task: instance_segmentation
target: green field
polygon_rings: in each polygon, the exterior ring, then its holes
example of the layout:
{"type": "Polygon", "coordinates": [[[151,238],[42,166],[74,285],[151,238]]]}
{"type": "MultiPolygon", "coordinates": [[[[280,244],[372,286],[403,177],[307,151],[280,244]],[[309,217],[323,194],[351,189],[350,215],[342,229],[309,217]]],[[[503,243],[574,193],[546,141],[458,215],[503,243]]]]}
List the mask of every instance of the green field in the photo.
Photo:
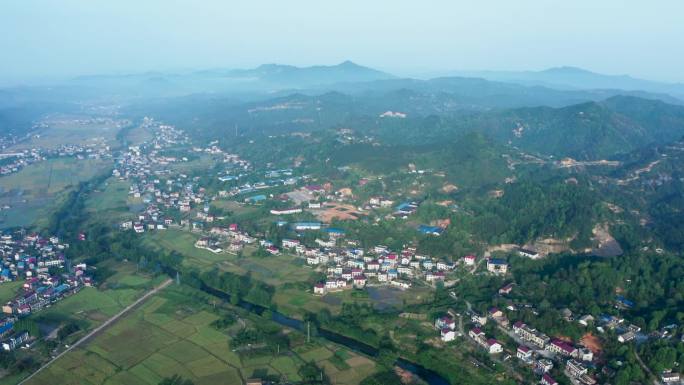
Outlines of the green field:
{"type": "Polygon", "coordinates": [[[118,180],[114,178],[110,178],[102,185],[100,189],[90,193],[86,201],[86,210],[91,214],[90,218],[94,221],[107,223],[109,224],[132,218],[133,214],[130,209],[129,205],[143,202],[141,198],[134,198],[128,195],[129,187],[129,182],[118,180]]]}
{"type": "MultiPolygon", "coordinates": [[[[294,256],[286,254],[264,257],[249,257],[239,258],[235,255],[225,252],[216,254],[206,250],[195,248],[194,243],[201,235],[186,231],[170,229],[162,231],[152,231],[145,233],[145,244],[168,252],[175,251],[180,253],[185,257],[183,264],[189,267],[199,268],[201,270],[218,269],[242,274],[251,273],[254,278],[272,285],[277,286],[287,282],[295,282],[306,281],[312,272],[312,269],[302,265],[301,260],[294,256]]],[[[250,248],[245,248],[245,254],[249,254],[250,248]]]]}
{"type": "Polygon", "coordinates": [[[115,123],[100,123],[92,122],[83,124],[73,120],[86,118],[88,117],[77,116],[69,117],[63,116],[47,122],[49,127],[27,141],[20,143],[10,148],[14,150],[36,148],[45,148],[50,149],[57,148],[62,145],[84,145],[100,143],[112,144],[115,140],[119,129],[115,123]]]}
{"type": "MultiPolygon", "coordinates": [[[[75,293],[42,310],[29,315],[29,319],[48,330],[54,330],[53,334],[46,334],[42,336],[54,340],[59,329],[68,324],[77,324],[79,329],[65,338],[61,343],[68,344],[74,342],[134,301],[151,288],[159,284],[166,278],[162,276],[154,277],[135,273],[135,266],[127,263],[107,263],[107,268],[114,270],[114,274],[107,278],[105,282],[98,288],[92,287],[86,287],[75,293]]],[[[11,298],[16,291],[22,284],[21,281],[0,284],[0,299],[4,301],[11,298]]],[[[36,348],[22,352],[22,356],[29,356],[39,363],[47,359],[46,352],[39,347],[44,343],[39,341],[36,348]]],[[[0,384],[5,385],[16,383],[29,374],[25,372],[0,378],[0,384]]]]}
{"type": "Polygon", "coordinates": [[[98,325],[124,308],[145,292],[162,281],[163,277],[152,278],[140,275],[135,275],[133,266],[129,264],[121,264],[115,268],[117,272],[106,280],[99,288],[87,287],[76,293],[39,312],[32,314],[31,318],[40,323],[55,324],[62,324],[75,321],[85,325],[89,329],[98,325]]]}
{"type": "Polygon", "coordinates": [[[125,138],[128,146],[137,146],[149,140],[153,139],[153,134],[150,129],[146,128],[142,126],[138,126],[130,129],[127,133],[125,138]]]}
{"type": "MultiPolygon", "coordinates": [[[[145,232],[144,240],[147,245],[169,252],[174,251],[181,253],[184,257],[183,264],[188,267],[193,267],[204,271],[217,269],[242,275],[249,274],[254,279],[267,283],[276,289],[273,301],[277,304],[280,311],[295,317],[305,312],[316,313],[325,308],[336,314],[340,311],[342,302],[370,303],[380,308],[391,306],[399,307],[406,305],[421,303],[432,294],[432,290],[426,287],[415,287],[408,290],[387,290],[386,298],[371,299],[363,292],[348,290],[328,294],[323,297],[313,295],[308,281],[315,270],[304,264],[301,258],[288,254],[282,254],[275,256],[260,257],[248,256],[241,258],[225,252],[217,254],[194,247],[194,243],[201,235],[187,231],[170,230],[145,232]]],[[[245,255],[251,254],[249,246],[245,251],[245,255]]]]}
{"type": "Polygon", "coordinates": [[[194,244],[201,235],[182,230],[168,229],[159,231],[148,231],[143,236],[143,241],[145,245],[168,252],[175,251],[182,254],[185,257],[183,261],[184,265],[196,267],[202,270],[215,268],[216,264],[231,258],[235,258],[231,255],[226,253],[215,254],[207,250],[195,248],[194,244]]]}
{"type": "MultiPolygon", "coordinates": [[[[241,384],[245,379],[266,373],[293,381],[300,380],[298,369],[305,361],[316,361],[330,375],[335,377],[335,384],[357,384],[375,370],[375,365],[371,360],[346,351],[335,354],[339,347],[299,343],[292,351],[274,355],[241,356],[229,348],[231,330],[242,328],[238,323],[226,331],[220,331],[209,325],[219,317],[207,303],[205,294],[183,286],[172,285],[154,297],[83,346],[73,350],[29,382],[29,384],[145,384],[156,385],[162,378],[177,374],[192,380],[198,385],[241,384]],[[344,370],[339,369],[339,362],[332,363],[331,358],[344,360],[344,370]]],[[[244,323],[264,322],[250,316],[244,323]]]]}
{"type": "Polygon", "coordinates": [[[60,158],[48,160],[28,166],[16,173],[0,178],[0,205],[8,205],[12,207],[8,210],[0,211],[0,228],[4,228],[16,226],[30,226],[39,221],[38,225],[42,224],[48,215],[66,193],[77,186],[80,182],[91,179],[96,175],[103,172],[112,165],[111,161],[86,159],[80,160],[73,158],[60,158]]]}
{"type": "Polygon", "coordinates": [[[0,283],[0,303],[4,304],[15,297],[21,287],[22,287],[23,283],[22,281],[14,281],[8,282],[0,283]]]}

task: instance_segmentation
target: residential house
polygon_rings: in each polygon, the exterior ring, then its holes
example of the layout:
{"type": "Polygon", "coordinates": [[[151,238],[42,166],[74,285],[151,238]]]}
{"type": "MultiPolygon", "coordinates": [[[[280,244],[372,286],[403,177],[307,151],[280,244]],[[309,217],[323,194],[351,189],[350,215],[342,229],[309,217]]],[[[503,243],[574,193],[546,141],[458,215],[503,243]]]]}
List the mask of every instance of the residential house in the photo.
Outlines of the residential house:
{"type": "Polygon", "coordinates": [[[487,270],[495,274],[506,274],[508,269],[508,264],[505,260],[493,258],[491,258],[487,260],[487,270]]]}
{"type": "Polygon", "coordinates": [[[25,342],[29,339],[29,334],[26,330],[22,332],[16,333],[10,337],[2,341],[2,346],[5,351],[11,351],[15,349],[25,342]]]}
{"type": "Polygon", "coordinates": [[[661,381],[665,384],[679,384],[681,383],[680,379],[680,375],[681,374],[670,371],[665,371],[660,374],[661,381]]]}
{"type": "Polygon", "coordinates": [[[551,352],[565,356],[571,357],[575,355],[577,349],[569,343],[565,341],[558,339],[552,339],[550,343],[546,345],[545,349],[551,352]]]}
{"type": "Polygon", "coordinates": [[[544,373],[542,376],[540,383],[542,385],[558,385],[558,382],[549,375],[550,374],[544,373]]]}
{"type": "Polygon", "coordinates": [[[518,255],[532,259],[537,259],[541,258],[541,254],[536,251],[528,249],[520,248],[518,251],[518,255]]]}
{"type": "Polygon", "coordinates": [[[548,359],[542,358],[535,362],[535,370],[542,373],[546,373],[552,370],[553,368],[553,363],[552,361],[548,359]]]}
{"type": "Polygon", "coordinates": [[[532,350],[524,345],[519,345],[516,351],[516,354],[517,358],[521,360],[525,363],[531,363],[532,361],[532,350]]]}
{"type": "Polygon", "coordinates": [[[314,294],[318,294],[322,295],[326,293],[326,285],[323,283],[316,283],[318,284],[314,285],[314,294]]]}
{"type": "Polygon", "coordinates": [[[498,290],[498,293],[502,295],[506,295],[510,294],[515,284],[514,283],[510,283],[502,287],[498,290]]]}
{"type": "Polygon", "coordinates": [[[455,321],[451,316],[447,315],[446,315],[436,319],[435,323],[435,327],[440,330],[446,328],[453,330],[454,330],[456,325],[455,321]]]}
{"type": "Polygon", "coordinates": [[[496,340],[497,339],[491,338],[487,340],[487,346],[489,355],[490,354],[497,354],[503,352],[503,345],[496,340]]]}
{"type": "Polygon", "coordinates": [[[472,255],[467,255],[463,257],[463,259],[464,265],[469,266],[474,266],[476,262],[476,256],[472,255]]]}
{"type": "Polygon", "coordinates": [[[550,338],[544,334],[530,327],[521,321],[517,321],[513,326],[513,332],[519,336],[522,340],[527,341],[542,349],[548,344],[550,338]]]}
{"type": "Polygon", "coordinates": [[[455,339],[456,335],[454,331],[454,330],[447,328],[442,328],[440,334],[441,332],[441,340],[445,342],[453,341],[455,339]]]}

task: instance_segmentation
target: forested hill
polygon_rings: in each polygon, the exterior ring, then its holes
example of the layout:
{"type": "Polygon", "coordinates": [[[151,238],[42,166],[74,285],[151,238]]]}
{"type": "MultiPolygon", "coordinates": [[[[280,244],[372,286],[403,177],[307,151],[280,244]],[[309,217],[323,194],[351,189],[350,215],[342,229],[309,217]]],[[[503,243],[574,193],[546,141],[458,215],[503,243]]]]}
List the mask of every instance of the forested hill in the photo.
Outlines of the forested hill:
{"type": "Polygon", "coordinates": [[[351,95],[338,92],[330,92],[320,95],[294,94],[267,100],[242,103],[231,100],[220,100],[184,98],[159,104],[151,109],[156,115],[185,127],[199,140],[210,140],[218,137],[229,141],[236,136],[276,135],[296,131],[313,131],[341,127],[351,128],[359,133],[378,137],[381,141],[397,144],[438,143],[473,131],[482,133],[504,144],[510,144],[524,151],[558,157],[570,157],[582,160],[608,159],[650,145],[664,144],[684,136],[684,106],[668,104],[661,101],[627,96],[615,96],[602,101],[591,101],[558,108],[545,106],[487,110],[461,110],[451,94],[427,94],[405,88],[381,96],[373,94],[351,95]],[[398,117],[381,117],[387,110],[404,114],[398,117]]]}
{"type": "Polygon", "coordinates": [[[677,139],[684,135],[684,107],[653,100],[622,96],[616,96],[601,102],[589,102],[557,109],[546,107],[524,108],[489,114],[481,114],[468,121],[471,128],[478,131],[486,132],[496,138],[529,151],[561,157],[571,157],[579,159],[599,159],[610,158],[652,144],[663,144],[677,139]]]}

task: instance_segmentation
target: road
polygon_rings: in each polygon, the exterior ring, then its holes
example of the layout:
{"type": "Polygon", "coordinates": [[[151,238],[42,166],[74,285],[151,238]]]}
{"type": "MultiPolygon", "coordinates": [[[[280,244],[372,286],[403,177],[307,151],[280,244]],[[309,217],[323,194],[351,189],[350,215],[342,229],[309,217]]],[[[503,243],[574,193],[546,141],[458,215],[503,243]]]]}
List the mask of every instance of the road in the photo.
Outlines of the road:
{"type": "Polygon", "coordinates": [[[653,384],[656,385],[662,385],[661,383],[648,366],[644,363],[639,355],[636,346],[634,349],[635,357],[642,368],[652,379],[653,377],[653,384]]]}
{"type": "Polygon", "coordinates": [[[70,346],[65,350],[47,362],[37,370],[18,384],[18,385],[22,385],[26,383],[36,375],[49,366],[55,361],[75,348],[86,342],[89,339],[102,331],[111,325],[131,310],[173,282],[173,279],[168,279],[160,285],[148,292],[131,304],[107,320],[99,326],[70,346]]]}

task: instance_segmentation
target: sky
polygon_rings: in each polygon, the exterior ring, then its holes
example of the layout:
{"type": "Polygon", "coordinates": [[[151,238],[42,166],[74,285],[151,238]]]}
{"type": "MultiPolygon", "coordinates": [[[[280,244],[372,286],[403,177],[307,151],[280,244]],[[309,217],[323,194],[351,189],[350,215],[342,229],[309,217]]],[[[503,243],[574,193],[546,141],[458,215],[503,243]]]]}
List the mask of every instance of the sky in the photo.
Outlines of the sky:
{"type": "Polygon", "coordinates": [[[575,66],[606,74],[625,74],[653,80],[684,82],[684,1],[678,0],[514,0],[442,1],[364,0],[268,0],[233,1],[229,0],[7,0],[0,2],[0,81],[7,83],[85,75],[153,71],[175,71],[214,68],[246,68],[265,63],[277,63],[297,65],[334,64],[347,60],[400,75],[407,75],[454,70],[538,70],[559,66],[575,66]]]}

